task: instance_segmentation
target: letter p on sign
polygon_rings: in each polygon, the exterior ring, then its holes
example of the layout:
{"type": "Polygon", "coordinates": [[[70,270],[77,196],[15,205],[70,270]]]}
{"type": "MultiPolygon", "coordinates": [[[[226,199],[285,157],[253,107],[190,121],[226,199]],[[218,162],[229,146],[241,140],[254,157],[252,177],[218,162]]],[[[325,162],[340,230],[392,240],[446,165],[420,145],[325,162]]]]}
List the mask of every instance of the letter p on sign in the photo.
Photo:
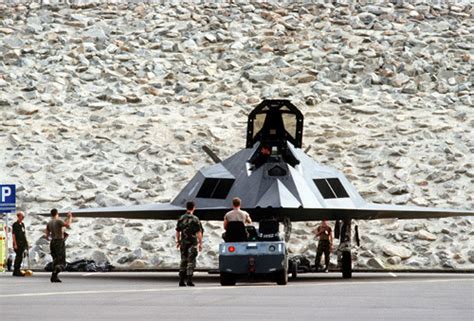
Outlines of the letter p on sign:
{"type": "Polygon", "coordinates": [[[12,194],[12,190],[10,186],[2,186],[1,189],[1,194],[0,192],[1,198],[1,203],[6,203],[7,198],[11,196],[12,194]]]}

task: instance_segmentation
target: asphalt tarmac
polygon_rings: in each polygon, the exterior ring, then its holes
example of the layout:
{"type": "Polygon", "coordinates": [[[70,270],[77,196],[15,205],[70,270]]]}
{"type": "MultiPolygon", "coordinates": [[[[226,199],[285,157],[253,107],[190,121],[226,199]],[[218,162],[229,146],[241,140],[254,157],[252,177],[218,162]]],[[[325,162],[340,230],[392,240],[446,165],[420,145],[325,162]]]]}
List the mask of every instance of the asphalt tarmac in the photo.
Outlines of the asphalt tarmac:
{"type": "Polygon", "coordinates": [[[34,273],[33,277],[12,277],[10,273],[0,273],[0,319],[8,321],[99,320],[256,320],[415,320],[474,320],[474,274],[358,273],[354,273],[352,279],[342,279],[340,273],[325,273],[300,275],[285,286],[279,286],[273,283],[239,283],[232,287],[220,287],[218,275],[210,275],[204,272],[198,273],[195,278],[196,287],[178,288],[176,273],[147,272],[135,273],[60,273],[63,283],[49,283],[50,273],[34,273]]]}

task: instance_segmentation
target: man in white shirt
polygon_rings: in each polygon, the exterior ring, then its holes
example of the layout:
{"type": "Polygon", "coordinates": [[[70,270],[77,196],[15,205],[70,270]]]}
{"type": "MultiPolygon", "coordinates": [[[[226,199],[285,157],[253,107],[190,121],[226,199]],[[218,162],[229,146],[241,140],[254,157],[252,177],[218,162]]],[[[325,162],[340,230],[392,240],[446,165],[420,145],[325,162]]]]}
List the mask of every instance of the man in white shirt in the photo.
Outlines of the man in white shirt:
{"type": "Polygon", "coordinates": [[[241,221],[245,224],[252,224],[252,221],[248,212],[244,211],[240,209],[241,204],[241,200],[237,197],[232,200],[233,206],[233,210],[229,211],[224,217],[224,229],[227,230],[227,226],[229,222],[237,221],[241,221]]]}

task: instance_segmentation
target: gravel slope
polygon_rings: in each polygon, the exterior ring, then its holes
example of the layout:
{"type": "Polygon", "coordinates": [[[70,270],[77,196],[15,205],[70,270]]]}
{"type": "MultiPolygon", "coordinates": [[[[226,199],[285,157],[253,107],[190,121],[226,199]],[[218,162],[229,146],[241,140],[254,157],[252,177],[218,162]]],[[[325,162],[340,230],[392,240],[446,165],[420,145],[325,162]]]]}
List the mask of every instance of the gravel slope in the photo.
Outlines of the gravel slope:
{"type": "MultiPolygon", "coordinates": [[[[100,4],[81,1],[70,5],[0,4],[0,145],[4,147],[0,157],[0,182],[17,184],[19,207],[30,213],[46,212],[53,206],[61,209],[170,201],[199,168],[212,163],[200,148],[206,143],[224,159],[244,146],[247,113],[263,98],[289,98],[305,115],[304,148],[311,147],[308,153],[318,161],[342,170],[369,202],[474,209],[474,133],[472,77],[474,9],[468,2],[437,2],[433,5],[397,0],[364,5],[341,1],[337,3],[246,2],[203,4],[168,2],[164,4],[100,4]]],[[[429,220],[359,222],[362,241],[356,267],[474,269],[472,217],[429,220]]],[[[68,241],[68,260],[91,258],[127,268],[159,268],[176,267],[180,258],[174,246],[174,222],[78,219],[68,241]]],[[[40,238],[46,219],[29,214],[27,220],[33,266],[41,267],[50,260],[48,244],[40,238]]],[[[315,223],[294,224],[290,252],[314,257],[316,246],[310,232],[315,223]]],[[[199,267],[215,267],[222,222],[208,222],[203,256],[199,255],[199,267]]]]}

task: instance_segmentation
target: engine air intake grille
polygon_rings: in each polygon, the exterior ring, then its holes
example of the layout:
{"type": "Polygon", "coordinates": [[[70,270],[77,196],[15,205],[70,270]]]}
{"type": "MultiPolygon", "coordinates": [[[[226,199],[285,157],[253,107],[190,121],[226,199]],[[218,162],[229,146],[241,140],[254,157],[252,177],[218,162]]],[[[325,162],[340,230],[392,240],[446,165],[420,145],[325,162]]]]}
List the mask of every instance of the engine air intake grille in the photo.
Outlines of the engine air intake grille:
{"type": "Polygon", "coordinates": [[[342,184],[338,178],[329,178],[325,179],[315,179],[313,180],[318,189],[323,197],[323,198],[327,199],[338,198],[345,198],[349,197],[348,193],[347,193],[342,184]]]}
{"type": "Polygon", "coordinates": [[[206,178],[197,194],[196,198],[205,198],[224,199],[226,198],[234,182],[234,179],[226,179],[210,178],[206,178]]]}

